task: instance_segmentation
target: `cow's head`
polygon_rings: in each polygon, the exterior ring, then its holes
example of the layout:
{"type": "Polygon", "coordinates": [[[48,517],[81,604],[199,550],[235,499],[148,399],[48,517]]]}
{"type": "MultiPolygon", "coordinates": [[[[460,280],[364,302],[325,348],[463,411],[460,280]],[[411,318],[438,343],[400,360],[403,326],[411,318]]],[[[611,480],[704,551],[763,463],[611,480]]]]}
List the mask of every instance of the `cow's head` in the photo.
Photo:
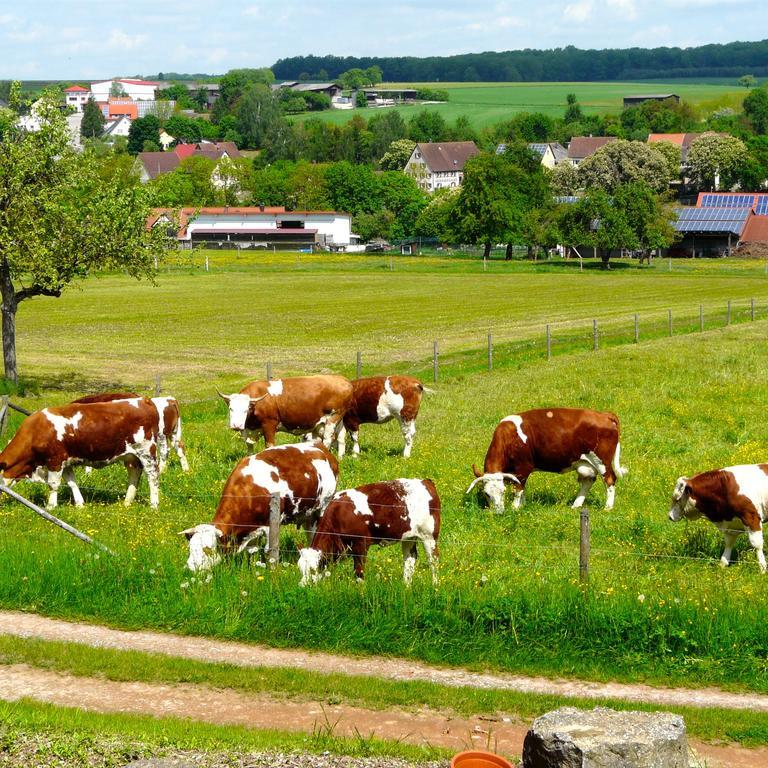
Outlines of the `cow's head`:
{"type": "Polygon", "coordinates": [[[187,562],[187,568],[194,572],[211,569],[221,561],[222,556],[219,550],[220,541],[223,535],[221,531],[212,524],[201,524],[191,528],[181,531],[179,535],[185,535],[189,544],[189,556],[187,562]]]}
{"type": "Polygon", "coordinates": [[[229,425],[231,429],[241,431],[245,429],[247,418],[251,410],[252,405],[265,398],[266,394],[259,397],[252,397],[243,393],[236,393],[228,395],[222,393],[217,390],[218,395],[227,402],[229,409],[229,425]]]}
{"type": "Polygon", "coordinates": [[[302,576],[300,583],[301,586],[306,586],[310,583],[317,582],[323,558],[320,550],[309,547],[300,550],[300,554],[298,562],[298,566],[302,576]]]}
{"type": "Polygon", "coordinates": [[[491,472],[481,473],[473,464],[473,470],[476,477],[465,493],[470,493],[477,484],[482,484],[482,488],[487,502],[497,513],[502,513],[504,509],[505,484],[509,482],[513,483],[520,488],[520,482],[516,475],[504,472],[491,472]]]}
{"type": "Polygon", "coordinates": [[[702,515],[697,509],[695,500],[692,497],[692,490],[687,477],[679,477],[676,483],[672,496],[672,501],[669,512],[669,519],[675,523],[684,517],[688,519],[696,519],[702,515]]]}

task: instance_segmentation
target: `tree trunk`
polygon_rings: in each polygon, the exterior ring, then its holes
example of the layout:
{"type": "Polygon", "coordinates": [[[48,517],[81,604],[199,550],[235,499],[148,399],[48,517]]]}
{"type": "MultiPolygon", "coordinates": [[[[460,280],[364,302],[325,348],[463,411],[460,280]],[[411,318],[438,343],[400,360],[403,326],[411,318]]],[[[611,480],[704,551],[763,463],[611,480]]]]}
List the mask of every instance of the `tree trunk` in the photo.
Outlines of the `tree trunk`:
{"type": "Polygon", "coordinates": [[[488,260],[490,255],[491,247],[491,243],[490,242],[486,243],[485,242],[484,249],[483,258],[484,260],[488,260]]]}
{"type": "Polygon", "coordinates": [[[599,248],[597,250],[600,256],[601,260],[601,268],[604,270],[610,270],[610,250],[608,249],[599,248]]]}
{"type": "Polygon", "coordinates": [[[0,294],[2,298],[2,306],[0,310],[2,317],[2,338],[5,378],[17,384],[18,378],[15,343],[16,329],[15,321],[18,304],[7,260],[4,259],[0,268],[0,294]]]}
{"type": "Polygon", "coordinates": [[[505,253],[505,260],[507,261],[512,260],[513,254],[513,246],[511,243],[507,243],[505,253]]]}

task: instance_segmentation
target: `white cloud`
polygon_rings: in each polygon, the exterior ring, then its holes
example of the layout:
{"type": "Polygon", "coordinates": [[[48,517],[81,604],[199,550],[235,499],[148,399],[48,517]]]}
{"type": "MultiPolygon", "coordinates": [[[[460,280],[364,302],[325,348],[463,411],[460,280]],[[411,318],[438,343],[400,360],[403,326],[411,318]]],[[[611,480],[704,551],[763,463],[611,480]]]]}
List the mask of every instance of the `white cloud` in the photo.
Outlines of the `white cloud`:
{"type": "Polygon", "coordinates": [[[129,51],[139,49],[147,40],[147,35],[141,34],[131,35],[121,30],[113,29],[110,34],[107,40],[107,46],[111,48],[117,48],[129,51]]]}
{"type": "Polygon", "coordinates": [[[256,18],[260,17],[261,13],[261,8],[257,5],[252,5],[247,7],[242,11],[242,15],[248,16],[256,18]]]}
{"type": "Polygon", "coordinates": [[[628,20],[633,20],[637,19],[638,14],[635,0],[606,0],[608,7],[617,11],[628,20]]]}
{"type": "Polygon", "coordinates": [[[585,22],[592,16],[593,6],[592,0],[580,0],[579,2],[568,4],[563,11],[564,18],[569,21],[580,22],[585,22]]]}

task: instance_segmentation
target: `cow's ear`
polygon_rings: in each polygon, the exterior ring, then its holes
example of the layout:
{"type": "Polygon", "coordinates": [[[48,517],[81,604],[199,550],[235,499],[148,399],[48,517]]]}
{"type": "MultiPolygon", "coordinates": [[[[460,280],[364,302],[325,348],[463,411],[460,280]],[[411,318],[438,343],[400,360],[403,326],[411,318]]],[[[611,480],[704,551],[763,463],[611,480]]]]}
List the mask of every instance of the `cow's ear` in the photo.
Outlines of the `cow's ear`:
{"type": "Polygon", "coordinates": [[[483,473],[477,468],[476,464],[472,463],[472,469],[474,474],[476,478],[479,478],[483,476],[483,473]]]}
{"type": "Polygon", "coordinates": [[[688,496],[688,497],[692,496],[693,492],[693,490],[691,486],[688,482],[686,482],[684,488],[684,495],[688,496]]]}

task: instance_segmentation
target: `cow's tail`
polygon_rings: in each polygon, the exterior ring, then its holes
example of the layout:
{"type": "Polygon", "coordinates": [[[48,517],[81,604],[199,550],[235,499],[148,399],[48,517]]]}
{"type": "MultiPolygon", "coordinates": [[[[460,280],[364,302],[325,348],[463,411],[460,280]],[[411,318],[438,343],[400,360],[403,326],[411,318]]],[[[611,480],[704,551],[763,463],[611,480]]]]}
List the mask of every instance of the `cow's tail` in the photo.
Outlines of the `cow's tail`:
{"type": "Polygon", "coordinates": [[[620,445],[620,441],[617,441],[616,447],[613,458],[612,463],[612,468],[617,478],[622,478],[628,474],[628,469],[620,465],[620,454],[621,450],[620,445]]]}

